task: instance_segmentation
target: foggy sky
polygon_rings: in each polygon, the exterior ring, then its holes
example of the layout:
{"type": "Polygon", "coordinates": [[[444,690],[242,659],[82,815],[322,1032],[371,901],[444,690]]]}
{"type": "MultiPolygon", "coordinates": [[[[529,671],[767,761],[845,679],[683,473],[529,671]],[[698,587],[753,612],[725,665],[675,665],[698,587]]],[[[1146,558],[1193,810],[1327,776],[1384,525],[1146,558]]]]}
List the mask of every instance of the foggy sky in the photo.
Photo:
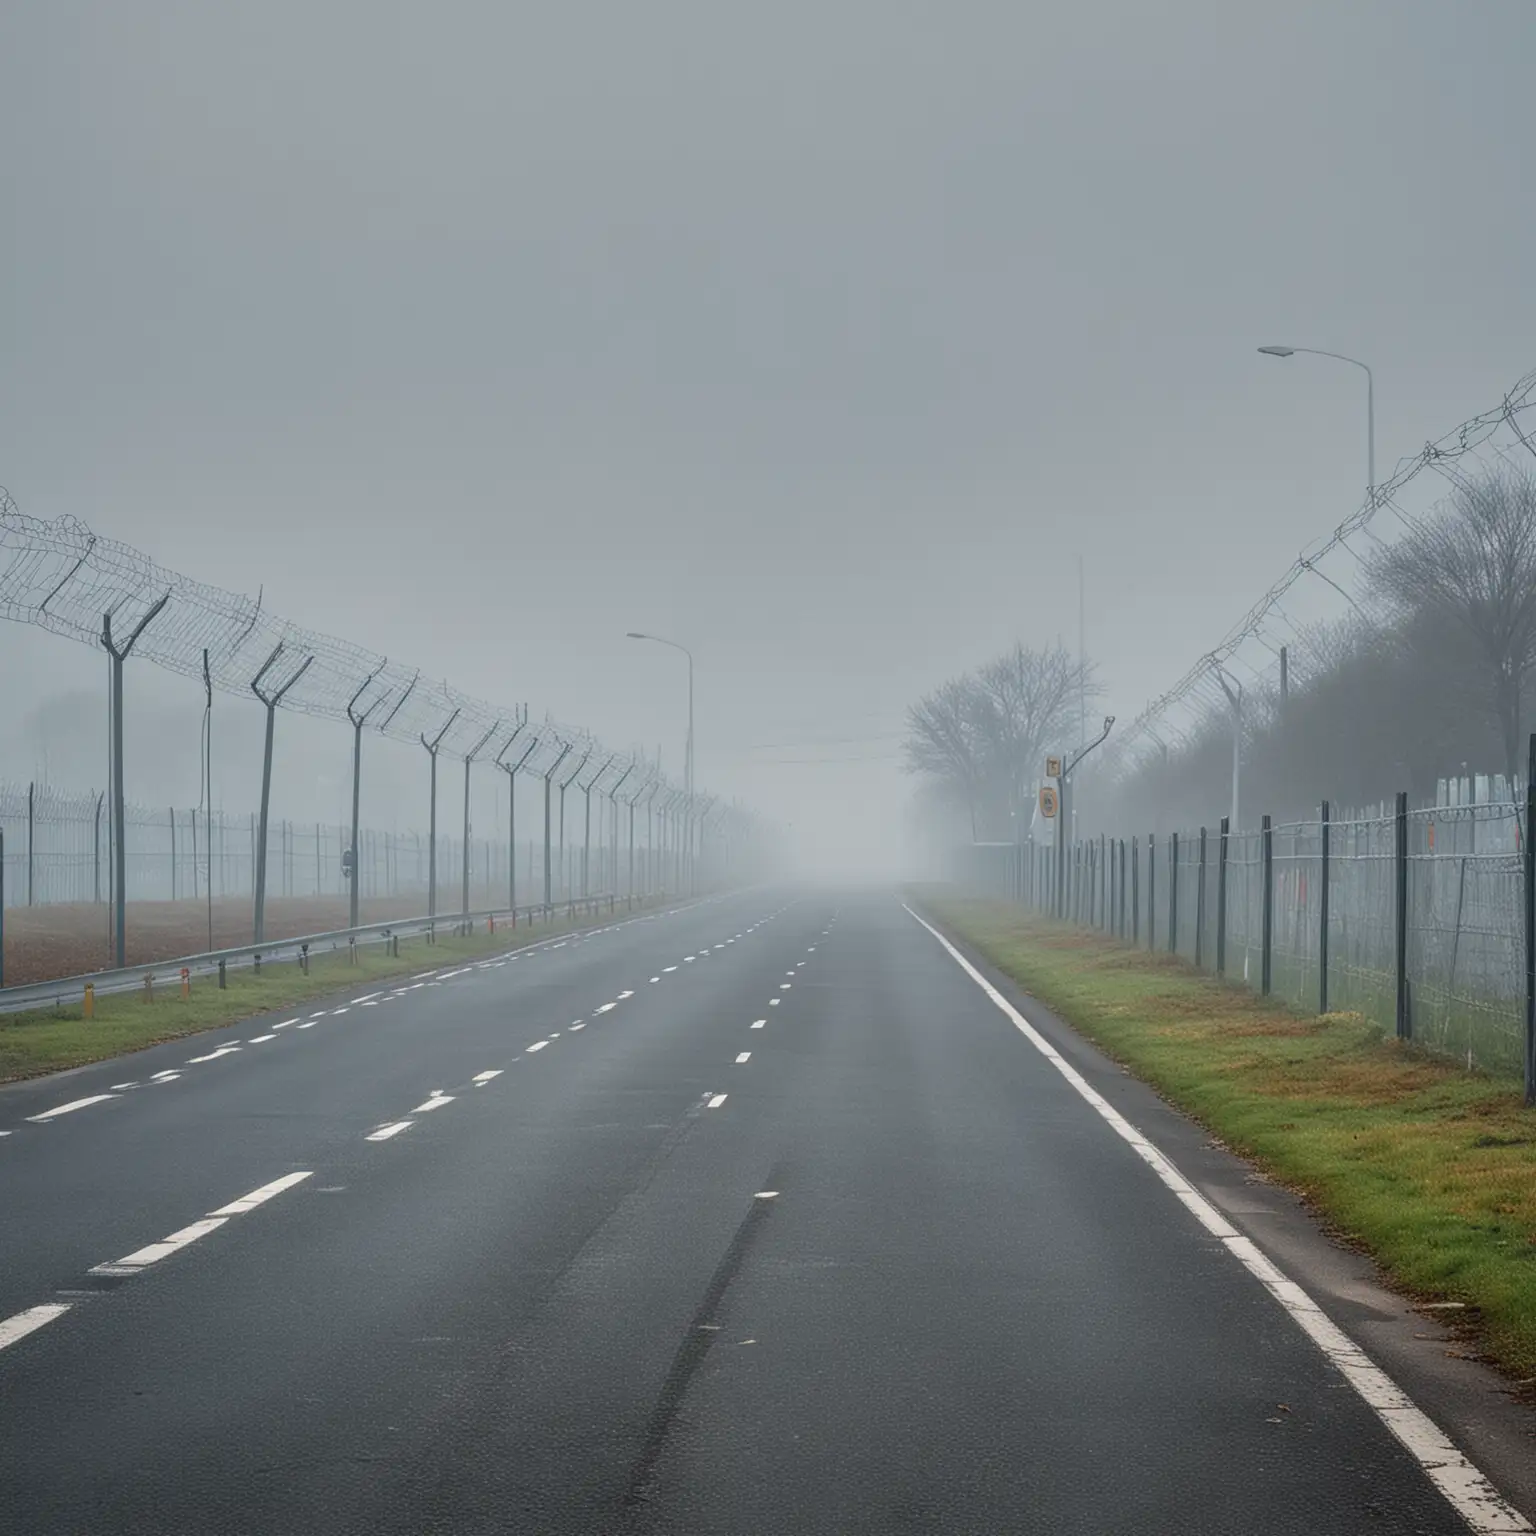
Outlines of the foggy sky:
{"type": "MultiPolygon", "coordinates": [[[[685,692],[681,657],[622,637],[656,629],[696,649],[699,783],[788,820],[826,855],[865,855],[891,838],[910,785],[896,770],[903,708],[922,691],[1012,643],[1077,642],[1076,553],[1087,557],[1087,639],[1123,718],[1185,671],[1308,542],[1359,504],[1364,480],[1364,397],[1356,371],[1318,359],[1261,359],[1259,343],[1317,346],[1365,358],[1376,368],[1380,472],[1502,395],[1531,364],[1536,312],[1523,102],[1536,60],[1536,18],[1527,0],[1121,4],[417,5],[268,1],[260,6],[50,1],[0,12],[0,480],[32,516],[76,515],[194,577],[264,594],[276,612],[420,665],[470,691],[588,725],[615,746],[657,748],[680,774],[685,692]]],[[[1,777],[36,772],[37,748],[14,724],[50,694],[102,688],[102,658],[51,636],[0,624],[1,777]]],[[[145,693],[196,720],[197,690],[143,679],[145,693]]]]}

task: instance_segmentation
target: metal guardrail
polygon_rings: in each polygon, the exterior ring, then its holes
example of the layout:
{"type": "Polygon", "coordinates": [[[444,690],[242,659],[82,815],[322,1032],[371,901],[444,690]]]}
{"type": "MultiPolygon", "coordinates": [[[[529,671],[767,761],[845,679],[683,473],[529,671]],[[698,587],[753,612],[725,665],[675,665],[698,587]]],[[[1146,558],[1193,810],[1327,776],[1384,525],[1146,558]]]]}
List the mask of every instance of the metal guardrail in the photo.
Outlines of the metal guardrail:
{"type": "Polygon", "coordinates": [[[632,907],[634,899],[605,894],[523,906],[402,919],[212,951],[112,970],[88,973],[0,989],[0,1015],[83,1001],[89,986],[97,997],[125,992],[144,986],[146,978],[180,978],[184,970],[189,978],[223,973],[231,967],[259,969],[261,960],[306,960],[310,950],[330,946],[335,949],[360,943],[386,943],[403,936],[463,931],[482,921],[493,925],[497,919],[511,918],[510,928],[515,929],[519,920],[532,925],[539,917],[548,922],[561,912],[569,918],[616,910],[620,902],[632,907]]]}

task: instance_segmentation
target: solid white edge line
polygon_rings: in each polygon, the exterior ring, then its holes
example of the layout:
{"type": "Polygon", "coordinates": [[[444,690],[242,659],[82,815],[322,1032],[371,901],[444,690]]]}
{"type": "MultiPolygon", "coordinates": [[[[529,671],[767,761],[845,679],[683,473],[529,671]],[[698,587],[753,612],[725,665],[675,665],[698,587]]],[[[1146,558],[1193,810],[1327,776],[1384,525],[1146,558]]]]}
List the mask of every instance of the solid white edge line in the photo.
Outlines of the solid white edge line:
{"type": "Polygon", "coordinates": [[[245,1213],[264,1203],[278,1194],[311,1177],[312,1170],[291,1173],[257,1188],[249,1193],[209,1213],[211,1217],[231,1216],[245,1213]]]}
{"type": "Polygon", "coordinates": [[[1529,1536],[1534,1527],[1498,1494],[1491,1483],[1455,1446],[1439,1427],[1327,1316],[1309,1294],[1292,1281],[1183,1176],[1174,1163],[1113,1108],[1008,1001],[947,938],[904,902],[902,908],[934,937],[957,964],[1074,1089],[1130,1145],[1205,1228],[1224,1245],[1272,1295],[1358,1393],[1477,1536],[1529,1536]]]}
{"type": "Polygon", "coordinates": [[[0,1350],[8,1347],[69,1310],[72,1303],[48,1303],[34,1306],[0,1321],[0,1350]]]}

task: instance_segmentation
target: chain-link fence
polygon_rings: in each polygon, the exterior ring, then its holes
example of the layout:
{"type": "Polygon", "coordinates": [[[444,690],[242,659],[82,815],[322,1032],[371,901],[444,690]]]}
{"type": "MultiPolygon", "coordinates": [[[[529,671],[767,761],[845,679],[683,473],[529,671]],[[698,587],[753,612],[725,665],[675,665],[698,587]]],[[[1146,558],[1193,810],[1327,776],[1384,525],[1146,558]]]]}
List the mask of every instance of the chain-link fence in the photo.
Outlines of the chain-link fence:
{"type": "MultiPolygon", "coordinates": [[[[112,900],[111,798],[103,794],[69,794],[42,784],[0,787],[0,832],[3,836],[3,902],[9,907],[102,903],[112,900]]],[[[253,896],[259,820],[256,815],[127,804],[124,817],[126,894],[129,903],[193,901],[253,896]]],[[[268,830],[268,892],[281,897],[343,897],[350,887],[343,863],[350,830],[340,825],[273,820],[268,830]]],[[[622,814],[616,831],[609,807],[594,807],[590,850],[583,831],[550,849],[554,900],[578,894],[629,890],[628,823],[622,814]]],[[[420,897],[423,911],[429,884],[429,842],[425,834],[362,828],[356,858],[361,898],[420,897]]],[[[508,892],[511,849],[505,838],[471,838],[469,852],[471,891],[499,902],[508,892]]],[[[437,872],[440,906],[454,910],[464,873],[464,840],[438,833],[437,872]]],[[[516,882],[528,901],[543,897],[543,842],[518,840],[516,882]]],[[[642,812],[634,865],[636,890],[654,889],[663,878],[662,851],[648,846],[647,820],[642,812]]]]}
{"type": "Polygon", "coordinates": [[[1528,883],[1524,805],[1509,800],[1408,809],[1405,795],[1395,804],[1312,820],[1229,833],[1225,826],[1122,839],[1103,837],[1060,849],[1037,843],[978,845],[965,850],[956,875],[964,884],[1115,935],[1133,945],[1172,953],[1305,1011],[1356,1011],[1397,1035],[1473,1069],[1524,1078],[1536,1090],[1526,938],[1528,883]]]}

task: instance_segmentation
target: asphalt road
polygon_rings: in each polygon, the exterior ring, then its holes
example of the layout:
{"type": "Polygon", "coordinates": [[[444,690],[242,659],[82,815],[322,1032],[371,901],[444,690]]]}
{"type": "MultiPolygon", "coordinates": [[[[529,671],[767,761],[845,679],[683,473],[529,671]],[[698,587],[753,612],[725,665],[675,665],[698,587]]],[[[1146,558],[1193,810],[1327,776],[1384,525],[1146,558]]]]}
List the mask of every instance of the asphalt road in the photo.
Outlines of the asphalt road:
{"type": "Polygon", "coordinates": [[[446,1532],[615,1533],[1452,1533],[1469,1528],[1422,1467],[1291,1314],[896,898],[744,893],[625,923],[508,960],[164,1047],[0,1092],[0,1333],[0,1530],[21,1533],[446,1532]]]}

